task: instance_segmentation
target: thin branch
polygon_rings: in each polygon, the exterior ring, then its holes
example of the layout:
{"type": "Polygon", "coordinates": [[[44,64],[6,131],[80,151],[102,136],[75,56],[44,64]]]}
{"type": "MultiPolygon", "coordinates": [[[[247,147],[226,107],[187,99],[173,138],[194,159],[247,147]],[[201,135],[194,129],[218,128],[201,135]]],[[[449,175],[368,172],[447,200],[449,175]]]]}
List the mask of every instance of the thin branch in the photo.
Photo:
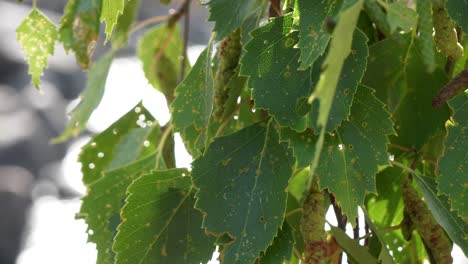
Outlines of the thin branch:
{"type": "Polygon", "coordinates": [[[447,84],[441,90],[438,95],[433,98],[432,103],[433,108],[438,108],[445,104],[448,100],[452,98],[465,88],[468,83],[468,68],[467,68],[462,71],[447,84]]]}
{"type": "Polygon", "coordinates": [[[365,221],[365,235],[364,246],[368,246],[369,243],[370,231],[369,225],[366,218],[365,221]]]}
{"type": "Polygon", "coordinates": [[[356,217],[356,226],[357,227],[353,228],[353,238],[355,239],[359,238],[359,217],[356,217]]]}
{"type": "Polygon", "coordinates": [[[403,146],[391,143],[387,145],[391,148],[398,149],[405,152],[413,152],[417,151],[413,148],[410,148],[403,146]]]}
{"type": "Polygon", "coordinates": [[[184,9],[185,16],[184,17],[184,24],[183,43],[182,58],[181,63],[179,81],[180,82],[184,79],[185,75],[185,68],[187,61],[187,57],[188,41],[189,37],[190,19],[190,0],[186,0],[184,4],[185,8],[184,9]]]}
{"type": "Polygon", "coordinates": [[[281,0],[270,0],[269,17],[277,17],[282,16],[282,14],[280,4],[281,0]]]}
{"type": "Polygon", "coordinates": [[[149,25],[165,21],[170,19],[171,17],[171,15],[164,15],[160,16],[157,16],[149,18],[140,22],[135,25],[129,30],[128,35],[130,35],[135,32],[149,25]]]}
{"type": "Polygon", "coordinates": [[[173,122],[169,122],[167,126],[163,127],[162,130],[164,131],[162,136],[156,149],[157,154],[156,155],[156,168],[159,168],[160,162],[165,144],[167,139],[171,133],[173,128],[172,123],[173,122]]]}

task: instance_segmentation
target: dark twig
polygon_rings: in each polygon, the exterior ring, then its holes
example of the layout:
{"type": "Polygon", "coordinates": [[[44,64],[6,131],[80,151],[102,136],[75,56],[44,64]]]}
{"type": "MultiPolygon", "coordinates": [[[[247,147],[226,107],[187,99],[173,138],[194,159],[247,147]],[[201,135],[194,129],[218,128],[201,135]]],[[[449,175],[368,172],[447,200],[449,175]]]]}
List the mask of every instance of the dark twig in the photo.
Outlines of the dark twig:
{"type": "MultiPolygon", "coordinates": [[[[329,192],[329,195],[330,201],[333,207],[337,221],[338,225],[338,227],[344,231],[346,230],[346,224],[347,220],[345,216],[343,216],[341,208],[337,205],[335,197],[332,193],[329,192]]],[[[342,262],[342,253],[340,253],[337,264],[342,262]]]]}
{"type": "Polygon", "coordinates": [[[185,70],[187,62],[187,57],[188,41],[189,37],[190,17],[190,0],[186,0],[184,4],[185,8],[184,24],[183,43],[183,47],[180,72],[179,81],[180,82],[184,79],[185,75],[185,70]]]}
{"type": "Polygon", "coordinates": [[[444,104],[450,99],[463,90],[468,83],[468,68],[467,68],[462,71],[443,87],[439,94],[433,98],[432,103],[433,108],[438,108],[442,106],[444,104]]]}
{"type": "Polygon", "coordinates": [[[365,219],[365,235],[364,246],[368,246],[369,242],[369,238],[370,230],[369,225],[367,221],[367,219],[365,219]]]}
{"type": "Polygon", "coordinates": [[[353,238],[355,239],[359,238],[359,217],[356,217],[356,225],[354,229],[353,227],[353,238]]]}
{"type": "Polygon", "coordinates": [[[269,17],[277,17],[282,16],[282,14],[280,4],[281,0],[270,0],[269,15],[269,17]]]}

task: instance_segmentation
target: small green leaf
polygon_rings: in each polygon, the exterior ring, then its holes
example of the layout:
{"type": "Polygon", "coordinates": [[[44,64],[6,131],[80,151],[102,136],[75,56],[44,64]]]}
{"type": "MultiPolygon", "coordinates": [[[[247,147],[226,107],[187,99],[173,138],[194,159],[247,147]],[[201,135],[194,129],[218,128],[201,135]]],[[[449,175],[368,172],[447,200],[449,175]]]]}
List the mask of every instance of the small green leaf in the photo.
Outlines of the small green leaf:
{"type": "Polygon", "coordinates": [[[58,38],[58,31],[56,26],[43,14],[38,10],[35,7],[16,30],[17,36],[17,41],[19,41],[24,52],[27,61],[29,65],[29,73],[32,77],[32,81],[35,87],[39,90],[40,77],[43,73],[43,69],[47,67],[48,63],[48,57],[54,54],[54,47],[55,43],[58,38]]]}
{"type": "Polygon", "coordinates": [[[295,127],[299,127],[303,116],[296,112],[296,106],[300,98],[306,97],[310,92],[310,71],[298,71],[300,50],[293,48],[298,40],[298,32],[294,32],[290,33],[293,23],[293,16],[290,14],[282,17],[276,18],[264,26],[257,29],[252,32],[253,39],[245,46],[245,53],[241,60],[241,75],[249,77],[248,84],[252,91],[252,96],[255,101],[255,107],[260,108],[267,109],[275,118],[280,125],[295,127]]]}
{"type": "Polygon", "coordinates": [[[345,215],[354,226],[357,215],[357,207],[364,204],[364,198],[367,192],[376,193],[375,176],[378,171],[378,166],[384,166],[389,164],[387,149],[388,139],[386,135],[394,134],[393,124],[390,118],[390,114],[386,111],[383,104],[373,94],[373,90],[364,86],[359,86],[354,99],[349,120],[344,122],[332,135],[326,135],[322,154],[326,159],[321,160],[315,173],[320,177],[320,188],[327,188],[334,193],[345,215]]]}
{"type": "Polygon", "coordinates": [[[114,255],[111,249],[112,247],[116,227],[120,221],[120,213],[126,194],[127,187],[137,178],[155,168],[156,159],[154,154],[144,159],[135,162],[125,167],[107,172],[98,180],[89,185],[87,195],[82,199],[83,201],[80,211],[77,215],[77,218],[84,219],[88,226],[88,240],[96,244],[98,252],[97,259],[97,263],[102,264],[108,264],[113,263],[114,255]]]}
{"type": "Polygon", "coordinates": [[[449,101],[449,104],[453,111],[454,122],[453,126],[448,126],[448,135],[445,142],[445,152],[440,162],[439,189],[441,193],[447,195],[451,204],[451,209],[457,211],[460,216],[465,219],[468,218],[467,201],[465,195],[467,191],[468,181],[467,177],[468,159],[468,93],[465,92],[449,101]]]}
{"type": "Polygon", "coordinates": [[[392,33],[399,29],[405,32],[409,32],[413,28],[415,27],[417,19],[417,15],[414,10],[407,7],[407,2],[404,0],[399,0],[401,1],[391,3],[386,5],[387,13],[387,20],[389,24],[392,33]]]}
{"type": "Polygon", "coordinates": [[[468,2],[465,0],[447,0],[446,8],[447,8],[448,13],[453,20],[455,20],[465,33],[466,34],[468,34],[468,2]]]}
{"type": "Polygon", "coordinates": [[[437,221],[445,230],[454,243],[460,246],[464,253],[468,256],[468,223],[461,218],[453,211],[451,211],[450,204],[446,195],[437,195],[437,183],[434,178],[429,177],[416,174],[415,179],[423,194],[426,202],[431,210],[432,214],[437,221]]]}
{"type": "Polygon", "coordinates": [[[214,238],[207,236],[202,228],[202,216],[201,212],[193,208],[194,202],[191,180],[186,169],[173,169],[169,170],[155,171],[143,175],[134,181],[128,188],[128,197],[121,213],[123,221],[118,228],[118,232],[115,238],[113,249],[117,254],[116,259],[116,264],[131,263],[181,263],[194,264],[205,263],[210,260],[214,249],[214,238]]]}
{"type": "Polygon", "coordinates": [[[320,104],[318,112],[317,127],[320,127],[320,135],[316,145],[316,151],[311,166],[312,173],[314,172],[320,159],[320,154],[322,151],[323,143],[329,115],[333,102],[337,85],[340,77],[345,60],[351,52],[352,42],[359,15],[363,5],[363,0],[345,0],[338,17],[338,23],[334,29],[328,53],[323,64],[324,71],[322,73],[313,93],[309,96],[309,104],[313,101],[318,100],[320,104]]]}
{"type": "Polygon", "coordinates": [[[278,135],[270,121],[257,123],[227,136],[217,138],[211,144],[205,154],[193,162],[192,174],[194,185],[198,190],[196,194],[197,201],[195,206],[204,212],[203,227],[214,234],[221,235],[225,232],[235,240],[224,249],[223,263],[253,263],[260,252],[265,251],[272,242],[284,220],[287,194],[286,190],[294,162],[291,152],[285,143],[279,143],[278,135]]]}
{"type": "Polygon", "coordinates": [[[366,264],[378,263],[377,259],[374,258],[368,251],[366,247],[360,245],[358,240],[354,240],[347,236],[345,232],[339,228],[332,226],[330,226],[332,234],[336,241],[347,254],[351,258],[358,263],[368,263],[366,264]]]}
{"type": "Polygon", "coordinates": [[[102,7],[100,19],[101,22],[105,22],[106,24],[105,33],[106,31],[106,41],[109,39],[112,33],[114,27],[117,23],[117,21],[119,17],[123,12],[125,7],[125,4],[126,0],[102,0],[102,7]]]}
{"type": "Polygon", "coordinates": [[[294,240],[292,230],[288,223],[285,221],[282,227],[278,232],[278,234],[275,238],[272,244],[268,248],[265,253],[260,256],[257,263],[260,264],[282,264],[286,261],[290,260],[293,252],[294,240]]]}
{"type": "Polygon", "coordinates": [[[324,30],[323,24],[326,17],[334,17],[338,12],[341,2],[336,0],[310,1],[312,0],[299,0],[295,2],[294,17],[299,20],[299,41],[297,45],[301,49],[301,54],[299,60],[301,63],[299,69],[304,70],[313,64],[316,59],[324,52],[328,44],[330,38],[330,34],[324,30]]]}
{"type": "Polygon", "coordinates": [[[214,21],[215,25],[213,31],[216,32],[216,40],[220,40],[224,38],[241,26],[244,21],[251,13],[259,3],[261,0],[245,0],[241,1],[223,0],[211,0],[205,4],[208,6],[210,12],[209,21],[214,21]]]}
{"type": "Polygon", "coordinates": [[[184,132],[184,130],[192,125],[196,132],[198,140],[198,148],[204,148],[208,134],[208,125],[213,106],[213,78],[211,68],[211,60],[212,46],[210,42],[208,47],[202,52],[192,69],[184,80],[177,86],[175,99],[171,105],[173,124],[176,130],[184,132]]]}
{"type": "Polygon", "coordinates": [[[143,64],[143,68],[146,77],[153,87],[162,92],[170,103],[174,98],[174,90],[178,82],[181,62],[180,64],[179,56],[182,54],[182,41],[179,28],[177,25],[171,27],[164,24],[157,26],[146,32],[144,36],[139,40],[137,50],[137,55],[143,64]]]}
{"type": "Polygon", "coordinates": [[[133,108],[117,121],[115,122],[108,128],[99,134],[95,135],[82,149],[79,156],[79,160],[82,165],[81,169],[83,176],[83,181],[86,186],[102,177],[102,172],[106,171],[110,168],[117,168],[115,159],[116,151],[122,139],[131,131],[140,127],[139,122],[139,116],[144,115],[145,119],[151,122],[155,122],[151,114],[140,104],[133,108]],[[115,163],[111,166],[109,165],[115,163]]]}
{"type": "Polygon", "coordinates": [[[67,51],[71,49],[75,52],[78,63],[84,69],[88,69],[91,64],[91,57],[94,52],[99,34],[99,30],[100,24],[99,20],[101,12],[102,0],[69,0],[64,11],[64,15],[61,19],[60,23],[61,25],[59,33],[60,35],[60,40],[67,51]]]}
{"type": "Polygon", "coordinates": [[[86,87],[80,96],[81,102],[70,112],[71,118],[67,127],[63,133],[58,137],[52,140],[53,143],[57,143],[62,142],[68,139],[72,136],[77,136],[85,127],[93,111],[99,104],[103,96],[107,77],[114,54],[110,52],[101,57],[91,68],[88,75],[88,79],[86,87]]]}

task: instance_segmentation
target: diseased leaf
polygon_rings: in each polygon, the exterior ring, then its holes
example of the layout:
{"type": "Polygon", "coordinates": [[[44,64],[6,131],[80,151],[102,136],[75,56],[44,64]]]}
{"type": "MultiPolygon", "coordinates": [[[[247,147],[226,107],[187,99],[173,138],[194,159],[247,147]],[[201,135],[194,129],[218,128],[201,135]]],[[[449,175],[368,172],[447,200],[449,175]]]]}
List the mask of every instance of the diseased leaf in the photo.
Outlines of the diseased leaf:
{"type": "Polygon", "coordinates": [[[195,207],[204,212],[203,226],[210,232],[219,235],[226,233],[235,240],[224,249],[223,262],[227,264],[232,263],[252,263],[261,252],[266,250],[272,242],[284,220],[287,194],[285,190],[291,177],[294,160],[290,151],[285,143],[279,143],[278,135],[270,121],[257,123],[227,136],[217,138],[209,147],[205,154],[193,162],[192,174],[194,185],[198,190],[196,194],[197,201],[195,207]]]}
{"type": "Polygon", "coordinates": [[[393,124],[390,118],[390,114],[385,110],[384,105],[373,94],[372,89],[361,85],[358,89],[354,98],[349,121],[343,121],[342,125],[331,135],[326,135],[322,154],[326,159],[321,160],[317,168],[316,173],[320,178],[320,188],[327,188],[334,193],[338,202],[341,206],[343,213],[347,215],[350,222],[354,225],[357,214],[357,209],[358,205],[363,205],[365,194],[369,192],[376,193],[375,176],[378,171],[378,166],[389,165],[389,160],[387,150],[388,139],[386,135],[394,134],[393,124]]]}
{"type": "Polygon", "coordinates": [[[97,259],[97,263],[102,264],[107,264],[114,263],[114,254],[111,250],[116,228],[121,221],[119,216],[125,197],[127,187],[136,179],[142,175],[147,173],[155,167],[156,158],[154,154],[144,159],[135,162],[126,167],[107,172],[98,180],[89,185],[87,195],[82,198],[83,202],[80,211],[77,215],[77,218],[84,219],[88,226],[88,241],[95,243],[98,252],[97,259]]]}
{"type": "Polygon", "coordinates": [[[310,75],[309,71],[300,71],[297,69],[299,65],[298,60],[300,51],[294,47],[298,40],[298,32],[294,32],[290,33],[293,23],[293,16],[291,14],[276,18],[264,26],[253,31],[252,34],[253,38],[245,47],[246,52],[241,59],[241,75],[249,76],[248,85],[252,90],[252,96],[255,101],[255,107],[267,109],[275,118],[280,125],[295,127],[301,126],[302,115],[296,110],[299,98],[306,98],[310,91],[310,75]]]}
{"type": "Polygon", "coordinates": [[[48,57],[54,54],[54,47],[55,43],[58,38],[58,31],[56,26],[45,15],[35,8],[34,8],[16,30],[17,36],[17,40],[21,45],[22,49],[25,53],[25,57],[29,65],[29,73],[32,77],[32,82],[37,89],[40,90],[39,84],[41,75],[43,74],[43,69],[47,67],[48,63],[48,57]]]}
{"type": "Polygon", "coordinates": [[[355,261],[358,261],[358,263],[367,263],[369,264],[374,263],[378,263],[377,259],[374,258],[368,251],[366,247],[360,245],[358,240],[354,240],[347,236],[345,232],[339,228],[332,226],[330,226],[333,236],[337,242],[343,249],[347,254],[350,257],[355,261]]]}
{"type": "Polygon", "coordinates": [[[417,19],[417,15],[414,10],[407,7],[407,1],[403,0],[399,0],[401,1],[390,3],[385,5],[387,12],[387,20],[390,27],[391,33],[395,32],[398,28],[405,32],[409,32],[413,28],[415,27],[417,19]]]}
{"type": "Polygon", "coordinates": [[[440,162],[439,189],[440,192],[447,195],[450,201],[451,209],[457,211],[458,215],[465,219],[468,218],[467,201],[465,195],[467,191],[468,181],[467,175],[468,161],[468,93],[466,92],[449,101],[449,104],[453,111],[454,123],[453,125],[448,127],[448,135],[445,142],[445,152],[440,162]]]}
{"type": "Polygon", "coordinates": [[[99,104],[103,95],[107,77],[114,54],[112,52],[108,52],[95,63],[91,68],[88,75],[88,79],[86,87],[80,95],[81,102],[74,108],[70,114],[71,118],[64,132],[58,137],[52,140],[55,143],[62,142],[68,139],[72,136],[77,136],[85,127],[93,111],[99,104]]]}
{"type": "Polygon", "coordinates": [[[110,168],[115,169],[119,167],[118,165],[126,165],[118,162],[118,164],[114,161],[116,153],[116,149],[119,148],[119,142],[131,131],[137,128],[141,127],[140,116],[145,116],[146,121],[155,122],[154,117],[140,104],[133,108],[117,121],[115,122],[108,128],[99,134],[92,137],[92,138],[82,149],[79,156],[79,160],[82,165],[81,169],[84,184],[88,185],[101,178],[103,172],[110,168]],[[115,163],[114,164],[110,166],[111,163],[115,163]]]}
{"type": "MultiPolygon", "coordinates": [[[[179,56],[182,52],[182,42],[179,27],[175,25],[171,27],[164,24],[157,26],[146,32],[144,36],[139,40],[137,50],[137,55],[143,64],[143,68],[146,77],[153,87],[162,92],[166,97],[169,103],[174,99],[174,90],[178,83],[181,62],[180,64],[179,56]]],[[[191,78],[194,78],[193,73],[191,78]]]]}
{"type": "Polygon", "coordinates": [[[446,6],[449,16],[450,14],[451,19],[455,20],[465,33],[466,34],[468,34],[468,2],[465,0],[447,0],[446,6]]]}
{"type": "Polygon", "coordinates": [[[345,0],[342,8],[339,14],[337,25],[334,29],[328,53],[323,64],[323,71],[313,93],[309,96],[309,104],[318,99],[320,104],[318,112],[317,127],[320,127],[320,135],[316,145],[315,155],[311,165],[311,171],[314,172],[318,164],[322,150],[329,115],[332,105],[337,85],[342,71],[343,65],[346,59],[351,52],[352,43],[354,32],[361,9],[363,5],[363,0],[345,0]]]}
{"type": "Polygon", "coordinates": [[[112,40],[112,44],[114,49],[122,47],[126,45],[128,41],[128,37],[130,28],[136,17],[142,0],[127,0],[123,13],[118,18],[117,22],[115,26],[113,35],[112,40]]]}
{"type": "Polygon", "coordinates": [[[313,64],[316,59],[324,52],[330,39],[330,34],[324,30],[324,20],[328,17],[334,17],[338,12],[341,2],[340,0],[322,0],[318,1],[304,0],[295,0],[294,18],[298,20],[299,28],[299,41],[297,45],[301,52],[299,60],[301,63],[299,69],[304,70],[313,64]]]}
{"type": "Polygon", "coordinates": [[[416,181],[424,196],[426,202],[431,210],[432,214],[437,221],[445,230],[454,243],[458,244],[465,254],[468,255],[468,224],[453,211],[451,211],[450,204],[446,195],[437,195],[437,183],[434,178],[420,175],[414,175],[416,181]]]}
{"type": "Polygon", "coordinates": [[[262,254],[258,260],[258,264],[282,264],[286,261],[291,259],[294,245],[294,240],[292,230],[288,223],[285,221],[282,227],[278,232],[278,234],[275,238],[272,244],[268,248],[264,254],[262,254]]]}
{"type": "Polygon", "coordinates": [[[116,264],[127,263],[181,263],[194,264],[205,263],[210,260],[214,249],[214,238],[206,235],[201,227],[202,223],[202,213],[194,208],[194,201],[191,180],[186,169],[170,169],[172,170],[153,171],[138,178],[127,188],[129,194],[121,214],[123,220],[118,229],[113,248],[116,253],[116,264]]]}
{"type": "Polygon", "coordinates": [[[102,8],[101,12],[100,21],[106,23],[105,34],[106,32],[106,41],[109,39],[112,33],[114,27],[117,23],[119,16],[123,13],[125,6],[125,2],[128,0],[102,0],[102,8]]]}
{"type": "Polygon", "coordinates": [[[261,0],[244,0],[240,1],[224,0],[211,0],[206,3],[208,7],[210,12],[209,21],[215,22],[215,25],[213,31],[216,32],[216,40],[220,40],[224,38],[241,26],[244,21],[256,7],[261,0]]]}
{"type": "Polygon", "coordinates": [[[61,25],[59,33],[60,35],[60,40],[67,51],[71,49],[75,52],[78,63],[84,69],[88,69],[91,63],[91,57],[94,52],[99,33],[100,24],[99,20],[101,12],[102,0],[69,0],[64,11],[64,15],[61,19],[60,23],[61,25]]]}
{"type": "Polygon", "coordinates": [[[212,47],[210,43],[209,45],[201,54],[192,69],[184,80],[177,86],[175,99],[171,105],[173,125],[177,131],[185,132],[185,130],[193,125],[193,129],[196,131],[197,141],[195,145],[199,148],[204,147],[208,136],[208,125],[213,106],[213,78],[211,68],[211,55],[212,47]]]}

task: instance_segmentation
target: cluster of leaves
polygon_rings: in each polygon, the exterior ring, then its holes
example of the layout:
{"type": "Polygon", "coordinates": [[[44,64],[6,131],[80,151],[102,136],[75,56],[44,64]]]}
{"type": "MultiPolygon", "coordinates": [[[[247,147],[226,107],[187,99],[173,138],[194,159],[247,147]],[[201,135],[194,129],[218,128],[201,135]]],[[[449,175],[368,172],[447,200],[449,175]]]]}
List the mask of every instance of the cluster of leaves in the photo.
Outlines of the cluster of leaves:
{"type": "Polygon", "coordinates": [[[355,263],[419,263],[426,258],[433,263],[450,263],[453,242],[468,254],[466,197],[468,158],[468,96],[467,89],[468,39],[468,6],[465,0],[319,0],[243,0],[211,0],[204,3],[210,11],[209,21],[214,22],[213,37],[192,67],[186,60],[186,45],[177,21],[188,13],[188,0],[172,15],[157,17],[133,26],[141,0],[69,0],[58,28],[35,7],[18,29],[18,39],[24,49],[34,84],[39,88],[39,79],[57,40],[74,53],[80,66],[89,70],[88,83],[81,96],[81,103],[72,111],[69,127],[55,141],[63,141],[80,132],[101,99],[112,60],[125,45],[130,34],[153,22],[168,21],[151,28],[141,37],[136,51],[148,81],[165,96],[172,112],[171,120],[162,128],[140,103],[103,132],[93,137],[80,154],[84,182],[88,189],[78,216],[88,223],[89,241],[97,245],[99,263],[206,263],[217,249],[221,263],[339,263],[343,251],[355,263]],[[175,168],[173,135],[179,132],[187,149],[194,158],[191,168],[175,168]],[[92,64],[92,56],[98,37],[101,22],[105,22],[105,41],[112,42],[110,51],[92,64]],[[338,226],[325,230],[325,213],[330,206],[336,211],[338,226]],[[349,237],[344,231],[347,221],[355,228],[354,237],[349,237]],[[435,109],[430,103],[440,90],[450,96],[438,97],[435,109]],[[360,217],[365,226],[358,227],[360,217]]]}

